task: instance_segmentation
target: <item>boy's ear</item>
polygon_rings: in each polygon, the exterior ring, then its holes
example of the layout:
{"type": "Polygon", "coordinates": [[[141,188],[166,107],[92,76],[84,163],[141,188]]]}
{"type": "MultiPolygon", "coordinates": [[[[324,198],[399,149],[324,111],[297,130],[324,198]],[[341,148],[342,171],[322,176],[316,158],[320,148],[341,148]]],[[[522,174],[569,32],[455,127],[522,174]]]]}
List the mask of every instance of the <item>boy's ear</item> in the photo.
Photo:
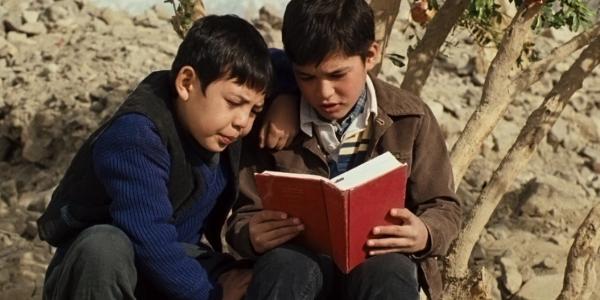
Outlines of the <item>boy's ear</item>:
{"type": "Polygon", "coordinates": [[[380,60],[381,56],[380,47],[379,43],[375,42],[373,42],[369,48],[367,52],[365,63],[367,71],[370,71],[380,60]]]}
{"type": "Polygon", "coordinates": [[[189,101],[191,92],[194,88],[194,83],[198,80],[195,72],[193,68],[189,66],[183,66],[179,71],[176,78],[175,83],[175,87],[179,98],[184,101],[189,101]]]}

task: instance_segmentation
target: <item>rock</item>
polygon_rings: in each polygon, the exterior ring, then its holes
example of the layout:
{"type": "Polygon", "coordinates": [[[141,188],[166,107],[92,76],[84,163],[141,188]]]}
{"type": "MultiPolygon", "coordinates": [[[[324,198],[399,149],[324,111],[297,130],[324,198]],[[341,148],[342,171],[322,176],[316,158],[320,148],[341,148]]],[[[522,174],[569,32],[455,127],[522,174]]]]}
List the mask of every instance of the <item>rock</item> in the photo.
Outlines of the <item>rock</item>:
{"type": "Polygon", "coordinates": [[[12,44],[2,37],[0,37],[0,58],[13,57],[15,57],[19,52],[17,48],[12,44]]]}
{"type": "Polygon", "coordinates": [[[37,22],[37,16],[32,16],[31,14],[36,12],[24,12],[20,15],[14,14],[9,15],[4,21],[4,23],[7,27],[7,29],[31,35],[35,35],[42,34],[46,33],[46,28],[43,23],[37,22]],[[23,19],[27,20],[26,18],[32,19],[36,19],[36,20],[29,22],[23,23],[23,19]]]}
{"type": "Polygon", "coordinates": [[[35,45],[37,43],[33,40],[28,38],[26,34],[22,33],[19,33],[15,31],[12,31],[7,34],[7,40],[11,43],[18,47],[22,45],[29,46],[35,45]]]}
{"type": "Polygon", "coordinates": [[[505,288],[509,291],[511,295],[518,292],[523,282],[522,274],[521,275],[515,262],[511,259],[507,257],[503,257],[499,260],[502,269],[502,273],[501,280],[505,288]]]}
{"type": "Polygon", "coordinates": [[[471,78],[471,82],[476,86],[483,86],[485,82],[486,78],[486,75],[477,73],[472,73],[471,78]]]}
{"type": "Polygon", "coordinates": [[[159,19],[165,21],[170,21],[172,16],[174,15],[172,8],[169,7],[164,5],[153,5],[151,8],[159,19]]]}
{"type": "Polygon", "coordinates": [[[576,116],[569,118],[572,125],[581,136],[581,138],[585,139],[594,144],[600,143],[600,129],[597,125],[595,120],[581,113],[577,113],[576,116]]]}
{"type": "Polygon", "coordinates": [[[568,41],[576,35],[578,33],[571,32],[568,28],[564,27],[562,28],[557,29],[553,28],[550,28],[547,32],[546,30],[546,35],[552,38],[558,42],[563,43],[568,41]]]}
{"type": "Polygon", "coordinates": [[[44,67],[42,71],[41,71],[39,75],[48,79],[54,74],[58,73],[60,69],[61,68],[57,65],[53,63],[49,63],[45,65],[44,66],[44,67]]]}
{"type": "Polygon", "coordinates": [[[506,153],[514,143],[521,129],[515,122],[505,121],[507,122],[501,122],[497,126],[495,130],[493,131],[492,136],[494,137],[495,149],[497,151],[502,155],[506,153]]]}
{"type": "Polygon", "coordinates": [[[22,13],[22,19],[23,19],[25,23],[34,23],[38,21],[40,14],[40,12],[36,11],[27,10],[22,13]]]}
{"type": "Polygon", "coordinates": [[[502,224],[498,224],[491,226],[488,228],[488,232],[497,240],[503,240],[507,239],[510,235],[511,234],[509,229],[506,225],[502,224]]]}
{"type": "Polygon", "coordinates": [[[27,221],[25,230],[23,234],[23,237],[29,240],[33,239],[37,236],[38,232],[37,227],[37,223],[34,221],[27,221]]]}
{"type": "Polygon", "coordinates": [[[570,245],[571,241],[567,238],[561,235],[552,235],[548,240],[553,243],[557,245],[566,247],[570,245]]]}
{"type": "Polygon", "coordinates": [[[53,29],[59,30],[61,31],[73,29],[77,27],[76,19],[75,15],[77,14],[79,8],[76,3],[69,1],[60,1],[54,3],[46,9],[40,18],[48,26],[53,29]]]}
{"type": "Polygon", "coordinates": [[[600,159],[597,161],[595,161],[591,163],[591,168],[590,168],[594,173],[599,174],[600,174],[600,159]]]}
{"type": "Polygon", "coordinates": [[[41,18],[48,22],[53,23],[58,23],[62,20],[73,19],[78,12],[80,8],[76,3],[72,1],[67,0],[65,1],[57,1],[52,4],[42,13],[41,18]]]}
{"type": "Polygon", "coordinates": [[[527,282],[528,281],[536,276],[537,276],[535,272],[531,266],[527,265],[523,265],[519,270],[522,277],[523,282],[527,282]]]}
{"type": "Polygon", "coordinates": [[[43,213],[45,210],[47,206],[50,201],[52,194],[54,190],[54,187],[51,188],[43,192],[35,193],[34,196],[33,194],[31,199],[26,206],[28,211],[32,212],[43,213]]]}
{"type": "Polygon", "coordinates": [[[0,200],[3,200],[9,207],[13,207],[17,205],[17,199],[18,193],[17,186],[17,182],[15,179],[11,179],[0,183],[0,200]]]}
{"type": "Polygon", "coordinates": [[[563,274],[556,274],[552,275],[546,275],[538,276],[534,277],[525,283],[516,295],[515,299],[522,300],[540,300],[555,299],[559,295],[562,288],[563,282],[563,274]]]}
{"type": "Polygon", "coordinates": [[[538,184],[536,190],[533,195],[531,195],[521,207],[520,210],[522,214],[532,217],[541,217],[548,216],[553,207],[547,199],[556,193],[555,187],[545,184],[538,184]]]}
{"type": "Polygon", "coordinates": [[[581,155],[594,161],[596,161],[600,160],[600,148],[593,145],[587,145],[589,146],[585,146],[580,152],[580,156],[581,155]]]}
{"type": "Polygon", "coordinates": [[[157,28],[163,25],[165,23],[160,19],[159,19],[155,12],[152,10],[147,10],[142,14],[140,15],[135,17],[133,22],[137,26],[147,27],[152,28],[157,28]]]}
{"type": "Polygon", "coordinates": [[[559,62],[554,65],[554,69],[558,72],[562,74],[563,73],[569,69],[570,67],[569,63],[565,62],[559,62]]]}
{"type": "Polygon", "coordinates": [[[56,124],[58,116],[51,111],[39,111],[33,118],[29,125],[21,134],[21,140],[24,141],[22,156],[25,159],[31,162],[40,162],[53,154],[49,148],[50,144],[54,138],[48,134],[47,129],[56,124]]]}
{"type": "Polygon", "coordinates": [[[274,8],[268,5],[261,7],[259,11],[259,19],[264,21],[268,23],[270,27],[277,30],[281,30],[283,21],[281,17],[276,13],[274,8]]]}
{"type": "Polygon", "coordinates": [[[109,28],[109,27],[106,23],[99,19],[95,18],[94,18],[91,23],[90,25],[93,31],[99,33],[103,33],[108,32],[109,28]]]}
{"type": "Polygon", "coordinates": [[[23,22],[21,17],[19,13],[12,13],[4,17],[3,23],[8,31],[18,30],[18,28],[22,26],[23,22]]]}
{"type": "Polygon", "coordinates": [[[559,118],[555,123],[548,133],[548,142],[552,145],[556,145],[562,142],[566,136],[568,136],[569,131],[568,128],[568,123],[565,119],[561,118],[559,118]]]}
{"type": "Polygon", "coordinates": [[[123,11],[118,11],[108,8],[106,8],[101,11],[100,19],[104,21],[108,26],[121,25],[131,26],[133,25],[133,21],[132,21],[127,13],[123,11]]]}
{"type": "Polygon", "coordinates": [[[27,23],[18,28],[17,31],[28,34],[29,35],[35,35],[44,34],[48,31],[47,30],[43,23],[39,22],[36,22],[32,23],[27,23]]]}
{"type": "Polygon", "coordinates": [[[444,106],[440,103],[436,101],[431,101],[427,103],[427,104],[433,113],[433,114],[438,120],[443,116],[444,112],[444,106]]]}

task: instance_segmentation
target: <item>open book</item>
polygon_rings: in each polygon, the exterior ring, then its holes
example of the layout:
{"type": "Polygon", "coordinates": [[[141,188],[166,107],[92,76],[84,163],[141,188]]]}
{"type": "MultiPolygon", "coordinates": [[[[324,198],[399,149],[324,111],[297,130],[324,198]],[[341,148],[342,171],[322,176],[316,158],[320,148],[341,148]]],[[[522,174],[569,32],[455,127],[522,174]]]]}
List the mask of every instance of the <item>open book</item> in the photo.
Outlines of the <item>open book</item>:
{"type": "Polygon", "coordinates": [[[298,236],[299,241],[313,251],[330,255],[340,270],[347,273],[367,258],[366,244],[375,226],[391,224],[390,209],[404,207],[407,165],[400,163],[391,153],[387,152],[331,179],[315,175],[267,171],[255,174],[256,184],[264,209],[286,212],[291,216],[300,218],[306,229],[298,236]]]}

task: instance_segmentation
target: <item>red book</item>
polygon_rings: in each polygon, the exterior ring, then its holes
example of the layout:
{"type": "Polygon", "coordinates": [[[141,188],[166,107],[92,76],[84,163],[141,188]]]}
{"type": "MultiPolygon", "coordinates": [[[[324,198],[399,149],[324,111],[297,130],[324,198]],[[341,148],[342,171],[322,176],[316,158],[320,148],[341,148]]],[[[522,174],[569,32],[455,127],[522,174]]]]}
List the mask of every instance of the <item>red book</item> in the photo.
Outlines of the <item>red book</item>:
{"type": "Polygon", "coordinates": [[[331,256],[341,272],[348,273],[368,257],[366,242],[372,234],[372,230],[374,226],[393,224],[389,213],[392,208],[404,208],[407,165],[399,162],[388,152],[383,154],[331,179],[315,175],[267,171],[255,174],[255,178],[258,192],[262,199],[263,208],[269,210],[283,211],[294,217],[298,217],[306,227],[299,237],[298,241],[313,251],[331,256]]]}

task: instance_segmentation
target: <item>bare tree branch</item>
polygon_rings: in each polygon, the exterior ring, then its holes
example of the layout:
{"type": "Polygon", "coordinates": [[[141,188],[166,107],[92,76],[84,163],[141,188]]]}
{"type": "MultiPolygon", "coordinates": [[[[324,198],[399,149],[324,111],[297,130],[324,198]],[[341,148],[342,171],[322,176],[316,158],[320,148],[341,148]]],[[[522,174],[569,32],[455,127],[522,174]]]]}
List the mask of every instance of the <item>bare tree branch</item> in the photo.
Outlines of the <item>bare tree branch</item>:
{"type": "Polygon", "coordinates": [[[542,6],[538,4],[526,6],[524,2],[517,12],[511,24],[507,29],[496,55],[489,68],[484,85],[480,104],[471,116],[451,152],[450,157],[454,170],[454,181],[458,187],[464,174],[477,152],[484,139],[488,136],[506,110],[512,99],[511,96],[515,87],[510,79],[510,75],[521,52],[523,44],[531,33],[531,24],[542,6]]]}
{"type": "Polygon", "coordinates": [[[600,203],[592,209],[577,231],[574,242],[570,250],[565,271],[565,275],[563,288],[557,300],[580,299],[591,299],[591,295],[597,286],[596,281],[595,266],[599,258],[600,244],[600,203]]]}
{"type": "Polygon", "coordinates": [[[518,93],[538,81],[543,75],[546,72],[557,63],[563,60],[574,52],[589,44],[592,40],[600,35],[600,23],[596,23],[593,27],[579,34],[566,43],[555,48],[543,59],[531,65],[517,77],[513,81],[515,85],[514,93],[518,93]]]}
{"type": "Polygon", "coordinates": [[[382,63],[394,23],[397,17],[401,3],[401,0],[370,0],[370,5],[373,10],[375,18],[375,27],[376,25],[375,40],[381,45],[381,58],[377,65],[373,69],[374,74],[378,74],[381,68],[382,63]]]}
{"type": "Polygon", "coordinates": [[[561,77],[559,81],[545,98],[542,104],[531,114],[516,140],[476,202],[474,206],[467,216],[458,238],[451,248],[447,259],[448,265],[446,269],[446,275],[450,278],[458,278],[465,277],[468,270],[468,260],[475,244],[493,212],[496,208],[502,196],[517,176],[519,171],[523,169],[536,149],[540,141],[545,137],[560,115],[573,94],[582,87],[583,81],[600,62],[600,38],[596,38],[582,53],[576,61],[561,77]]]}
{"type": "Polygon", "coordinates": [[[470,0],[447,0],[430,22],[423,37],[417,45],[415,49],[408,54],[408,61],[406,74],[400,87],[419,96],[430,73],[435,58],[451,30],[470,3],[470,0]]]}

